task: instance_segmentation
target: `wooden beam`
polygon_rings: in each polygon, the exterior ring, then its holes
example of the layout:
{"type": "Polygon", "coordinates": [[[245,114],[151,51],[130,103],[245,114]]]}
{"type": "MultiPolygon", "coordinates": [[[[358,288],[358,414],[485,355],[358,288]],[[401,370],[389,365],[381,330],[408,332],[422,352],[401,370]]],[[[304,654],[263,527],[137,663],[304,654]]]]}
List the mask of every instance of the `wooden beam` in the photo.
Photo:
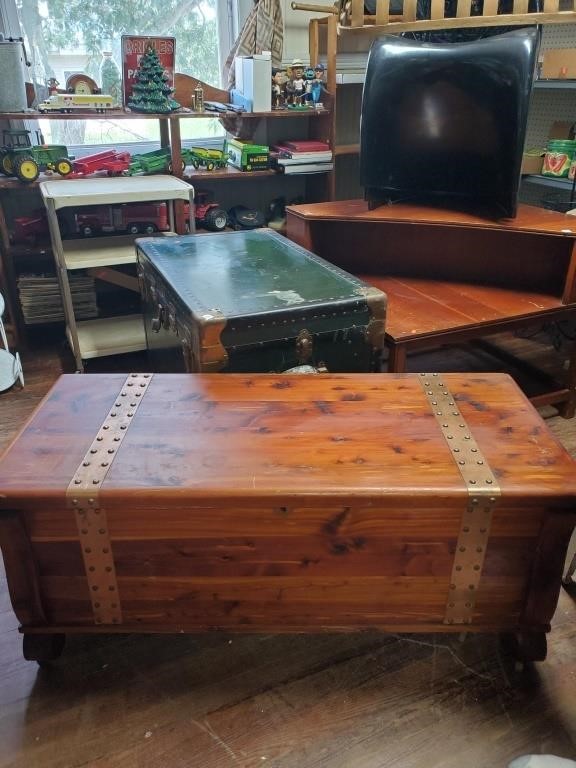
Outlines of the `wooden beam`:
{"type": "Polygon", "coordinates": [[[386,25],[363,26],[351,27],[340,25],[338,34],[362,34],[368,29],[372,35],[396,34],[402,32],[413,32],[463,28],[497,26],[520,26],[544,24],[576,24],[576,11],[563,11],[548,13],[506,14],[478,17],[432,19],[407,22],[392,22],[386,25]]]}

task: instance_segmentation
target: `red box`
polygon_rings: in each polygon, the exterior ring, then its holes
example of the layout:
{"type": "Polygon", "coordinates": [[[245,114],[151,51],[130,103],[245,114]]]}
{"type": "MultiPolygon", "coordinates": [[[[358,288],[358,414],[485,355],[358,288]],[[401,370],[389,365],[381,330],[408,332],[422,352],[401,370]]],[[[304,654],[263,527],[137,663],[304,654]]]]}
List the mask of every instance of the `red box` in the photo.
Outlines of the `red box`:
{"type": "Polygon", "coordinates": [[[175,37],[158,37],[127,35],[123,35],[121,39],[122,71],[122,89],[123,105],[126,106],[131,97],[132,88],[136,79],[135,74],[141,58],[150,44],[155,49],[169,79],[169,86],[174,87],[175,55],[175,37]]]}

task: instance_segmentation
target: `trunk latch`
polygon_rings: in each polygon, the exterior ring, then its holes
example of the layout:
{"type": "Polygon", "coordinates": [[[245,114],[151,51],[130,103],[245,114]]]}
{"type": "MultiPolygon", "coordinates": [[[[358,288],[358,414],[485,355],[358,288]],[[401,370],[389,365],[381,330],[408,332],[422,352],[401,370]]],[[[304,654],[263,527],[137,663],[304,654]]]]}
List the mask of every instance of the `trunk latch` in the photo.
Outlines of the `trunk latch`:
{"type": "Polygon", "coordinates": [[[311,359],[313,351],[313,338],[311,333],[307,330],[303,329],[299,333],[296,339],[296,356],[299,363],[302,364],[311,359]]]}

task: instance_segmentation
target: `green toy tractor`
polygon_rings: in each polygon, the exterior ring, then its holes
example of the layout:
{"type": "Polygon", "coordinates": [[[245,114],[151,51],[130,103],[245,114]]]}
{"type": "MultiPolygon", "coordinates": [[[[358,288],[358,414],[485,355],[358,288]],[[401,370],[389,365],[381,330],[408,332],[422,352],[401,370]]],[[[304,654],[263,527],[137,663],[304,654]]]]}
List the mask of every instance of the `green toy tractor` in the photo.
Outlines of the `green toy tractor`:
{"type": "Polygon", "coordinates": [[[216,168],[224,168],[227,164],[227,154],[223,150],[209,149],[198,147],[192,147],[190,148],[182,148],[182,155],[185,161],[196,169],[202,168],[206,168],[206,170],[211,171],[216,168]]]}
{"type": "Polygon", "coordinates": [[[62,176],[66,176],[72,172],[73,168],[66,146],[60,145],[47,145],[43,143],[36,145],[32,145],[30,139],[30,132],[26,130],[3,130],[3,145],[0,151],[0,171],[8,176],[15,176],[24,182],[32,182],[37,179],[41,171],[48,170],[57,172],[62,176]]]}

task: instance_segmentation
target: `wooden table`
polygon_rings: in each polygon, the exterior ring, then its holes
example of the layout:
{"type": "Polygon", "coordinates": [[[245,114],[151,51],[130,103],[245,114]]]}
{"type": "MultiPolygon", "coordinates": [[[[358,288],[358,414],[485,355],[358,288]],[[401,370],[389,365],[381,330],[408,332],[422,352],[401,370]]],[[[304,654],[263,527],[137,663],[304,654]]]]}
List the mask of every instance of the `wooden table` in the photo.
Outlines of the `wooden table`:
{"type": "MultiPolygon", "coordinates": [[[[389,347],[388,371],[405,372],[407,353],[477,339],[542,323],[576,318],[576,259],[574,248],[576,241],[576,218],[533,206],[520,206],[517,219],[496,221],[466,213],[406,205],[384,206],[370,211],[365,201],[356,200],[287,207],[287,235],[296,242],[384,291],[389,297],[385,344],[389,347]]],[[[563,417],[572,418],[576,409],[576,356],[572,350],[565,382],[554,382],[547,392],[531,400],[536,406],[555,404],[563,417]]]]}

